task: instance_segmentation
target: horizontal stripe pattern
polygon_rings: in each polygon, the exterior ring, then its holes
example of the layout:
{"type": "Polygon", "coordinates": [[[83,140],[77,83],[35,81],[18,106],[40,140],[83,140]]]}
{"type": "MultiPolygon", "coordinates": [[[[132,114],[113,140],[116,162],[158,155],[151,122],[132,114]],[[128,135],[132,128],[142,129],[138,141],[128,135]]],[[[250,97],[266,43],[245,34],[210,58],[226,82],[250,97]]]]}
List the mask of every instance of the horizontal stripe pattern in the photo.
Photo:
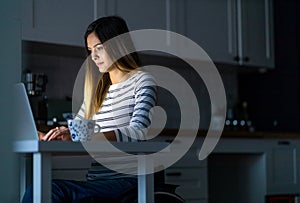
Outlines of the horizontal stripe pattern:
{"type": "Polygon", "coordinates": [[[100,110],[93,118],[101,127],[102,132],[114,130],[118,141],[129,142],[143,140],[147,139],[145,136],[147,132],[146,128],[151,124],[151,120],[150,109],[155,106],[156,100],[156,84],[154,78],[149,73],[139,71],[134,76],[123,82],[117,84],[111,85],[108,91],[106,99],[104,101],[100,110]]]}
{"type": "MultiPolygon", "coordinates": [[[[151,108],[155,106],[156,102],[156,83],[152,75],[142,71],[138,71],[135,75],[123,82],[117,84],[111,85],[101,107],[100,111],[95,114],[93,118],[101,127],[101,132],[114,131],[118,142],[136,142],[146,140],[148,128],[151,124],[151,108]]],[[[95,179],[109,176],[114,177],[120,177],[114,172],[108,172],[100,166],[93,166],[89,171],[88,177],[91,179],[95,179]]],[[[107,160],[112,164],[123,169],[128,167],[128,171],[137,170],[133,167],[122,163],[121,159],[107,160]]],[[[77,118],[84,118],[84,106],[83,104],[78,113],[77,118]]]]}

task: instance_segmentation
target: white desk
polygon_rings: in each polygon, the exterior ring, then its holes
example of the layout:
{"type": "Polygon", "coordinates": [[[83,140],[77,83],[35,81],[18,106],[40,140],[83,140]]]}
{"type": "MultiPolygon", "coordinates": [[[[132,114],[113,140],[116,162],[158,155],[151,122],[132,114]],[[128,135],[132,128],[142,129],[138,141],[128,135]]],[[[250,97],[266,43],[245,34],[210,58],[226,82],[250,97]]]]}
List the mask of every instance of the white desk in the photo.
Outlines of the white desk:
{"type": "MultiPolygon", "coordinates": [[[[32,140],[28,140],[24,141],[17,141],[14,148],[16,153],[29,154],[33,154],[33,191],[34,203],[51,203],[51,185],[52,173],[51,175],[52,165],[51,160],[53,155],[57,156],[62,155],[64,156],[69,155],[86,155],[87,152],[81,143],[72,142],[54,141],[48,142],[32,140]]],[[[137,143],[113,143],[118,149],[122,149],[129,153],[139,153],[144,154],[156,152],[167,146],[169,144],[162,142],[141,142],[137,143]]],[[[153,173],[148,175],[138,175],[138,203],[154,203],[154,186],[153,173]]],[[[97,153],[114,153],[104,142],[94,142],[91,144],[96,145],[97,153]]],[[[26,181],[24,172],[26,167],[25,162],[21,162],[21,176],[20,195],[24,195],[26,181]]],[[[138,164],[138,170],[143,170],[146,166],[143,164],[138,164]]]]}

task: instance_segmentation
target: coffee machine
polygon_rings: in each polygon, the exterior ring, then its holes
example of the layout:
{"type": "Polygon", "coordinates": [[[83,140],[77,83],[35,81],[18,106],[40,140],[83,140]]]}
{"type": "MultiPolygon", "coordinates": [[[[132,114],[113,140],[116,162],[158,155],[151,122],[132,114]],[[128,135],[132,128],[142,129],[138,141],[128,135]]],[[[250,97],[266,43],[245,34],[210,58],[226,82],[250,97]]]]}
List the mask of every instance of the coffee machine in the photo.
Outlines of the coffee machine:
{"type": "Polygon", "coordinates": [[[31,96],[35,96],[40,95],[46,90],[46,85],[48,81],[46,74],[42,73],[34,73],[29,72],[25,73],[25,85],[27,90],[27,94],[31,96]]]}
{"type": "Polygon", "coordinates": [[[44,94],[46,90],[46,86],[48,82],[48,78],[46,74],[44,73],[38,73],[26,72],[24,75],[24,81],[27,92],[31,106],[34,117],[38,124],[39,123],[45,123],[47,120],[47,96],[44,94]]]}

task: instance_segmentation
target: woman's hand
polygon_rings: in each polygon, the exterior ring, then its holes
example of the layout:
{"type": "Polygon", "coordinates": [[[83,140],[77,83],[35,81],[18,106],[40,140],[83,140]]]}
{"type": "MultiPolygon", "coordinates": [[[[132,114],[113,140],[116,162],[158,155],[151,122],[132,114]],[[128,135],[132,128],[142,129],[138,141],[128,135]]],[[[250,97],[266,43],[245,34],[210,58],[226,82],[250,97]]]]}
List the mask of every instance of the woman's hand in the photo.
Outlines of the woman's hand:
{"type": "Polygon", "coordinates": [[[41,138],[41,140],[46,141],[57,140],[70,141],[71,139],[71,137],[69,129],[63,126],[61,126],[50,130],[50,131],[41,138]]]}
{"type": "Polygon", "coordinates": [[[43,140],[43,138],[45,135],[45,133],[38,131],[38,134],[39,140],[43,140]]]}

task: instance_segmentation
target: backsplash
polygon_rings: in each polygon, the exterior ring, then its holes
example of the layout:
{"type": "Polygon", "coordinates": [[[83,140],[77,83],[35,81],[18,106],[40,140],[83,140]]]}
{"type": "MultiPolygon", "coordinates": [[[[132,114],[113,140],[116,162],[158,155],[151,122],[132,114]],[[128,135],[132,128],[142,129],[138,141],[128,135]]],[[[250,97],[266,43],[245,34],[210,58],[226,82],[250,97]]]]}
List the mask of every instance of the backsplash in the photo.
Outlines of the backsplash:
{"type": "Polygon", "coordinates": [[[72,97],[73,85],[81,65],[85,59],[85,53],[83,48],[49,44],[44,43],[30,42],[23,42],[23,55],[22,66],[23,72],[28,71],[35,73],[45,73],[48,78],[48,82],[46,88],[45,95],[50,99],[64,99],[72,97]]]}
{"type": "MultiPolygon", "coordinates": [[[[27,42],[23,42],[23,53],[22,68],[24,72],[28,70],[34,73],[45,73],[48,77],[48,81],[44,95],[45,95],[51,100],[67,100],[72,98],[73,85],[77,75],[77,73],[85,59],[85,52],[83,48],[41,43],[25,41],[27,42]]],[[[146,54],[141,54],[141,59],[142,65],[148,65],[153,64],[167,67],[175,71],[187,81],[192,88],[199,103],[200,117],[200,129],[207,129],[210,121],[210,101],[207,90],[201,78],[186,64],[182,61],[166,57],[150,56],[146,54]]],[[[171,94],[166,91],[161,89],[158,95],[158,104],[164,108],[168,117],[168,121],[166,124],[166,128],[178,128],[180,123],[180,115],[179,106],[175,98],[171,94]]],[[[237,85],[237,72],[235,68],[227,65],[217,64],[217,66],[223,81],[227,97],[227,106],[233,106],[237,100],[238,96],[237,85]]],[[[175,83],[177,88],[181,88],[180,84],[175,83]]],[[[191,113],[195,110],[192,109],[188,109],[191,113]]]]}

